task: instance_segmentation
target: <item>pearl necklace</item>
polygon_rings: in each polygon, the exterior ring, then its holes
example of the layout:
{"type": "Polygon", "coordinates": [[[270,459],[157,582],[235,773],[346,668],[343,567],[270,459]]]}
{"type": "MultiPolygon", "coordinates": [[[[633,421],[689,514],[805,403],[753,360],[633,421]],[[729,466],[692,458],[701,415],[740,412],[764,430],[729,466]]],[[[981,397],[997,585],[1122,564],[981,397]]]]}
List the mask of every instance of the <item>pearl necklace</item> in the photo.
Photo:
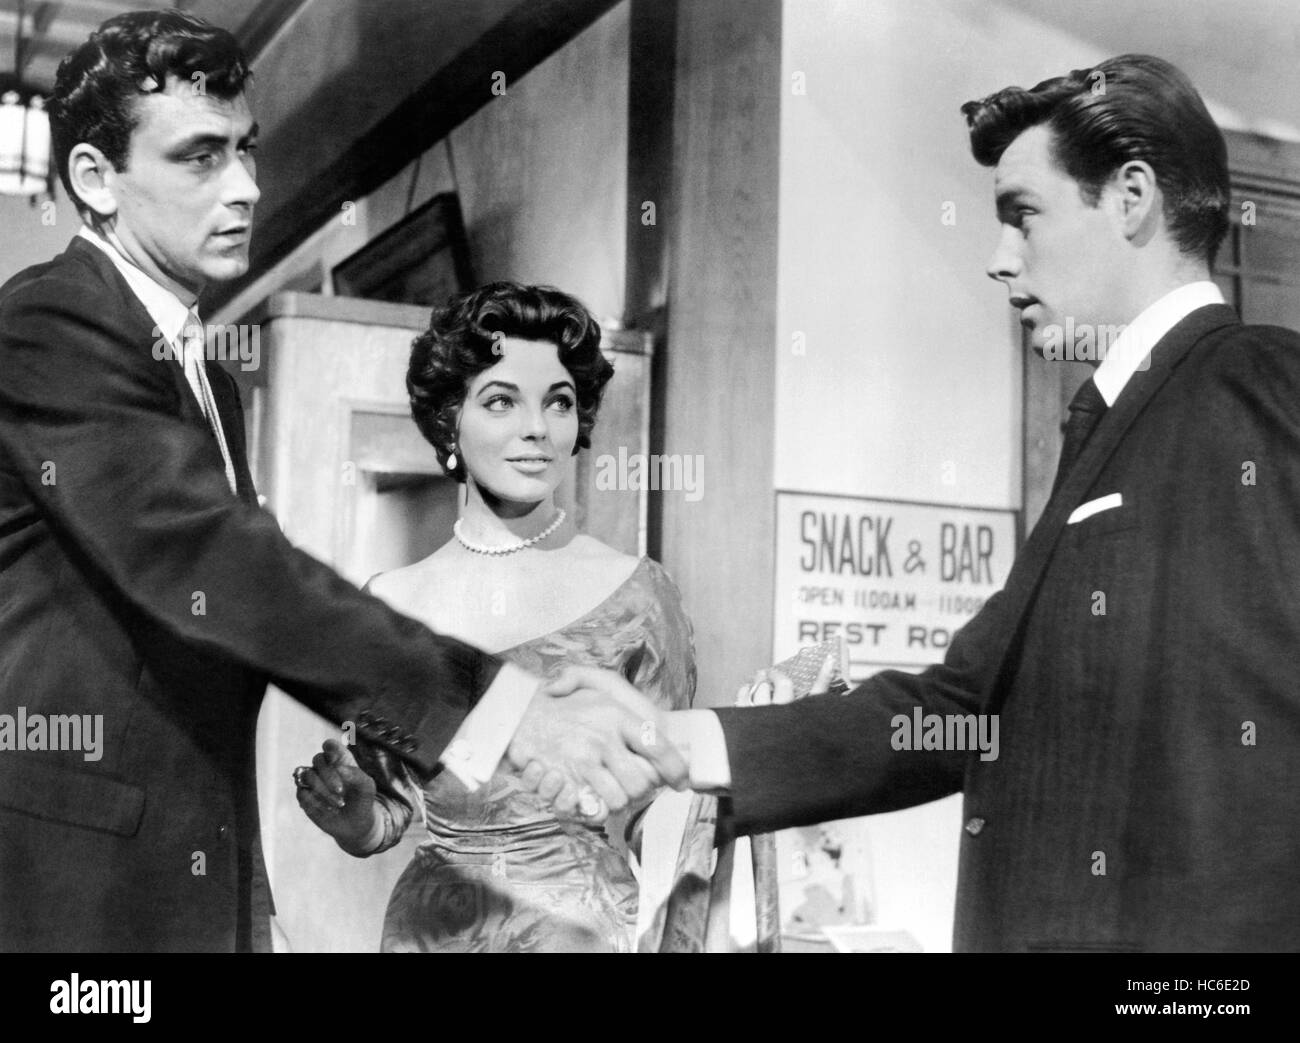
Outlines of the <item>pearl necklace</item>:
{"type": "Polygon", "coordinates": [[[465,537],[461,528],[463,519],[457,519],[453,526],[453,532],[458,541],[468,550],[475,553],[487,555],[504,555],[511,554],[539,543],[558,529],[566,517],[566,511],[559,509],[553,521],[544,529],[529,539],[513,544],[497,547],[491,547],[474,543],[465,537]]]}

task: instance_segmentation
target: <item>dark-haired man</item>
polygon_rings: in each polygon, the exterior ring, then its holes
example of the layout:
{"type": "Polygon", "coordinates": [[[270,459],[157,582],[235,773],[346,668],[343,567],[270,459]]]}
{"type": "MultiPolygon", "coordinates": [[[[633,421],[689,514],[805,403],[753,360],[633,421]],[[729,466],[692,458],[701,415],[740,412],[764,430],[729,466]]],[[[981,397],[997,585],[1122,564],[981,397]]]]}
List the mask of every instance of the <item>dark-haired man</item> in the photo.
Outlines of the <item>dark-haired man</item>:
{"type": "MultiPolygon", "coordinates": [[[[245,457],[239,394],[230,376],[206,361],[195,303],[204,286],[245,272],[254,206],[256,129],[244,90],[248,69],[232,36],[179,12],[144,12],[114,17],[61,64],[52,109],[56,161],[85,225],[60,257],[19,274],[0,291],[0,896],[0,950],[246,950],[267,948],[269,901],[259,843],[253,760],[255,717],[268,679],[427,774],[443,763],[472,785],[490,775],[510,741],[513,762],[564,766],[612,809],[685,770],[666,743],[641,743],[643,715],[608,701],[585,704],[537,696],[537,679],[460,642],[441,638],[362,593],[284,540],[274,520],[258,508],[245,457]]],[[[373,800],[374,791],[338,747],[316,764],[352,800],[373,800]]],[[[378,838],[349,835],[339,842],[361,851],[378,838]]]]}
{"type": "MultiPolygon", "coordinates": [[[[1055,490],[1001,592],[957,636],[944,663],[917,675],[884,671],[849,693],[759,709],[685,712],[666,724],[689,759],[693,787],[727,789],[736,830],[754,832],[907,807],[961,791],[964,807],[954,943],[957,950],[1294,950],[1300,947],[1300,405],[1300,336],[1286,329],[1242,325],[1210,280],[1210,264],[1228,226],[1229,185],[1224,141],[1189,80],[1160,59],[1130,54],[1026,90],[1012,87],[965,106],[975,158],[993,168],[1001,233],[987,273],[1006,286],[1036,349],[1067,358],[1106,328],[1108,351],[1072,406],[1055,490]],[[1000,752],[995,760],[959,751],[894,749],[895,726],[918,710],[938,716],[999,715],[1000,752]]],[[[587,671],[570,675],[562,689],[621,687],[617,678],[587,671]]]]}

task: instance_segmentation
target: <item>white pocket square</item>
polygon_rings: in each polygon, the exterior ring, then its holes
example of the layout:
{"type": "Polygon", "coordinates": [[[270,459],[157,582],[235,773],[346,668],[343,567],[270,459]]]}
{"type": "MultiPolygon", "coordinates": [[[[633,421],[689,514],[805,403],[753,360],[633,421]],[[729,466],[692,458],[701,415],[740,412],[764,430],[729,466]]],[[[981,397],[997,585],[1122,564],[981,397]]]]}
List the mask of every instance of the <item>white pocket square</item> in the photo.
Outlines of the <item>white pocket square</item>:
{"type": "Polygon", "coordinates": [[[1070,515],[1067,520],[1067,524],[1075,524],[1104,511],[1119,507],[1123,504],[1121,493],[1116,492],[1093,500],[1078,506],[1070,515]]]}

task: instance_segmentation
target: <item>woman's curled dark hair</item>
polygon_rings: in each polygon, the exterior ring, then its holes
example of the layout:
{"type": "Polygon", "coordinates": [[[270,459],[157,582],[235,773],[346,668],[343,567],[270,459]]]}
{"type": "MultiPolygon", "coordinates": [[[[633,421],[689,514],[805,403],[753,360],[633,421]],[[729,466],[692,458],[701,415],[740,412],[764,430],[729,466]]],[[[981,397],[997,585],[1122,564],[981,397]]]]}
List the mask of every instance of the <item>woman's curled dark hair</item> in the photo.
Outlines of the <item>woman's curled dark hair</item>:
{"type": "Polygon", "coordinates": [[[501,281],[450,298],[446,306],[434,312],[429,328],[414,339],[406,381],[413,417],[423,436],[431,443],[443,468],[458,481],[466,480],[464,465],[458,458],[456,468],[446,468],[456,437],[457,419],[471,380],[500,360],[499,341],[504,337],[555,343],[559,360],[575,381],[579,430],[574,450],[591,447],[590,437],[604,388],[615,370],[600,350],[601,328],[592,315],[577,299],[553,287],[524,285],[501,281]]]}

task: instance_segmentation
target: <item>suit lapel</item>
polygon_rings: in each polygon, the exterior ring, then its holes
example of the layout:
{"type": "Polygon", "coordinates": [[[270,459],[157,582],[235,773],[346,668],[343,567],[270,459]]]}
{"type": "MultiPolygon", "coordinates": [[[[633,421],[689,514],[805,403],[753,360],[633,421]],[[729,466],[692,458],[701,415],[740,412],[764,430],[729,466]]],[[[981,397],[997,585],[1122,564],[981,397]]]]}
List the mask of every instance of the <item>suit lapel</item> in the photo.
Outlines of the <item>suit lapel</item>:
{"type": "Polygon", "coordinates": [[[239,498],[255,503],[256,496],[247,459],[243,412],[237,384],[221,366],[211,361],[205,361],[205,368],[234,468],[239,498]]]}
{"type": "Polygon", "coordinates": [[[1006,624],[1002,632],[1002,645],[997,654],[998,669],[993,673],[993,701],[1000,702],[1003,686],[999,684],[1046,569],[1069,516],[1079,505],[1137,418],[1195,345],[1208,333],[1240,321],[1232,309],[1224,305],[1211,305],[1193,311],[1156,344],[1152,351],[1150,368],[1135,372],[1112,407],[1105,413],[1056,495],[1051,498],[1015,564],[1007,583],[1006,624]]]}
{"type": "MultiPolygon", "coordinates": [[[[234,466],[238,496],[249,502],[256,502],[256,495],[246,457],[242,409],[237,398],[238,392],[231,377],[215,364],[204,362],[234,466]]],[[[115,288],[121,300],[124,327],[150,331],[147,339],[142,335],[142,343],[147,343],[151,350],[160,335],[151,315],[109,258],[93,245],[79,238],[72,238],[67,252],[89,264],[115,288]]],[[[200,427],[212,441],[212,449],[223,472],[224,466],[214,435],[179,362],[169,358],[162,362],[175,391],[179,414],[186,421],[200,427]]]]}
{"type": "MultiPolygon", "coordinates": [[[[141,330],[140,343],[149,347],[151,351],[161,335],[151,315],[109,258],[99,249],[80,238],[73,238],[67,251],[93,267],[116,291],[121,301],[124,328],[129,331],[133,327],[141,330]]],[[[206,421],[185,377],[183,369],[178,361],[168,358],[161,363],[175,392],[179,413],[187,421],[206,426],[206,421]]]]}

